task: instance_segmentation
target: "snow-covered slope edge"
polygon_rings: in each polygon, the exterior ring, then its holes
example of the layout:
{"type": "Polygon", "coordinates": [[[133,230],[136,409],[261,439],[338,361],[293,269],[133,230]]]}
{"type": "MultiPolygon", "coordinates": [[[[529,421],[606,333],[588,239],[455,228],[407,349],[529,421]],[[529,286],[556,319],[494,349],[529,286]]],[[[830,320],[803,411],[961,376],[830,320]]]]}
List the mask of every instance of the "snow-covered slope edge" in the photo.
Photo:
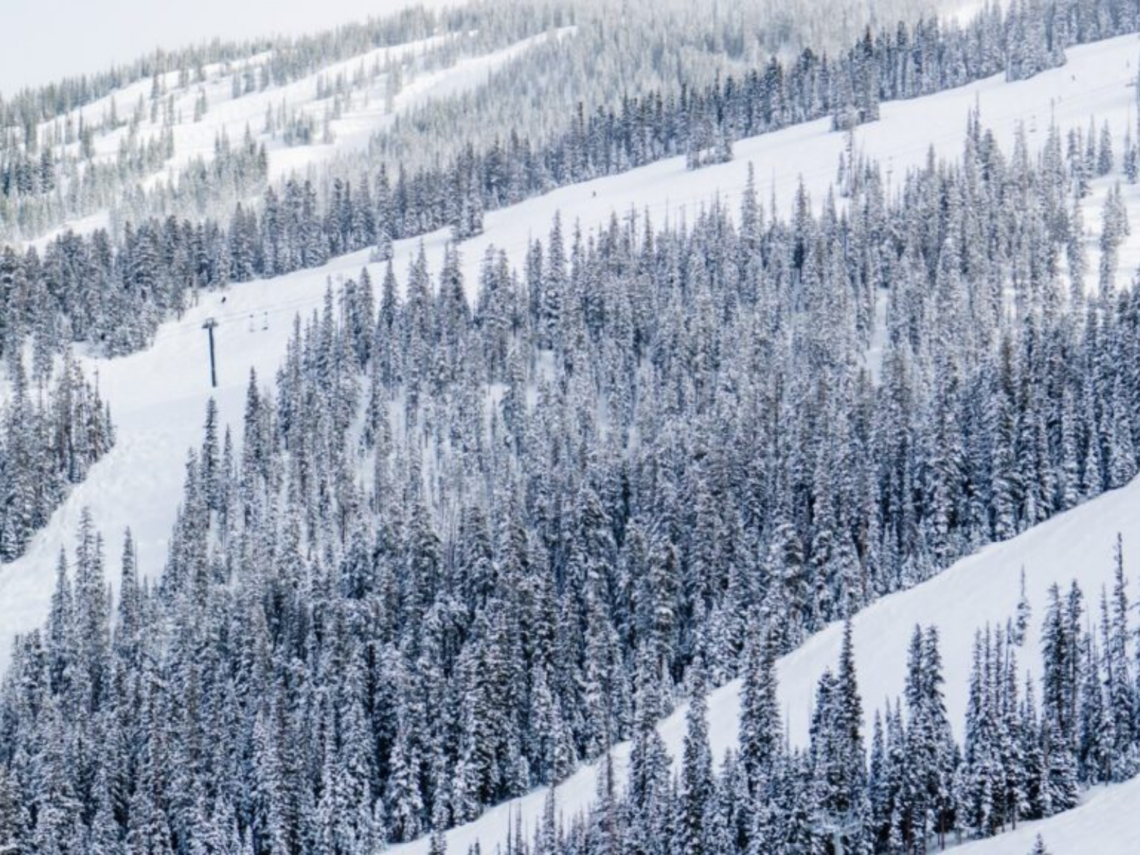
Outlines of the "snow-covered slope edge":
{"type": "MultiPolygon", "coordinates": [[[[975,631],[988,621],[1002,623],[1012,614],[1019,596],[1021,567],[1026,571],[1026,591],[1035,610],[1027,642],[1020,652],[1021,662],[1033,673],[1041,672],[1037,641],[1046,593],[1052,583],[1066,585],[1075,578],[1086,592],[1094,592],[1111,580],[1116,533],[1124,537],[1126,570],[1135,578],[1139,564],[1128,557],[1140,547],[1140,478],[1125,487],[1102,496],[1010,540],[987,547],[913,589],[885,597],[856,615],[853,625],[859,684],[864,703],[865,735],[876,708],[903,691],[907,645],[915,624],[937,625],[941,633],[948,714],[960,740],[964,721],[972,642],[975,631]]],[[[832,624],[779,662],[780,695],[793,745],[806,745],[814,688],[824,669],[835,665],[840,652],[842,625],[832,624]]],[[[531,835],[541,817],[546,791],[539,791],[487,811],[480,819],[448,832],[448,850],[462,853],[478,841],[483,852],[492,852],[513,832],[515,817],[521,817],[524,833],[531,835]]],[[[718,759],[737,742],[740,683],[735,681],[709,694],[709,735],[714,754],[718,759]]],[[[556,809],[567,819],[588,809],[596,794],[599,765],[584,766],[556,790],[556,809]]],[[[1046,822],[1064,828],[1082,828],[1080,817],[1112,814],[1119,824],[1119,803],[1128,797],[1140,798],[1140,783],[1133,782],[1098,796],[1078,814],[1063,814],[1046,822]]],[[[657,728],[675,762],[679,762],[685,729],[686,706],[681,706],[657,728]]],[[[614,749],[614,766],[619,783],[625,780],[631,746],[626,742],[614,749]]],[[[392,848],[401,855],[416,855],[429,851],[427,838],[392,848]]],[[[1019,848],[984,848],[988,841],[969,851],[1001,853],[1028,851],[1032,836],[1019,848]]],[[[1059,849],[1060,837],[1053,852],[1088,852],[1088,848],[1059,849]]],[[[1133,846],[1112,851],[1135,851],[1133,846]]]]}
{"type": "Polygon", "coordinates": [[[1040,835],[1052,855],[1134,855],[1138,848],[1136,811],[1140,801],[1140,777],[1122,784],[1096,788],[1087,794],[1087,800],[1080,807],[1047,819],[1023,824],[1015,830],[997,837],[970,843],[954,850],[962,855],[1023,855],[1031,851],[1036,836],[1040,835]]]}

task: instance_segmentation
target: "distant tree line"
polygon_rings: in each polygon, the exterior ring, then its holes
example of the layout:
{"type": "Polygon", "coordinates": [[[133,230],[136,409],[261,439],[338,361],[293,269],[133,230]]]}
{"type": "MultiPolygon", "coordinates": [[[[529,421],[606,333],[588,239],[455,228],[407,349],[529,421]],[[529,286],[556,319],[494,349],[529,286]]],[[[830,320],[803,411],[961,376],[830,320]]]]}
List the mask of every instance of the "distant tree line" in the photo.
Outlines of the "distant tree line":
{"type": "MultiPolygon", "coordinates": [[[[793,61],[776,60],[704,83],[687,73],[676,87],[661,87],[587,108],[585,100],[552,115],[539,132],[517,127],[480,146],[461,141],[432,164],[406,170],[402,163],[413,155],[398,147],[399,163],[387,169],[394,197],[392,219],[381,224],[386,237],[408,237],[450,226],[459,240],[480,232],[483,213],[568,184],[621,172],[665,157],[685,155],[691,167],[730,160],[734,141],[828,115],[837,130],[877,119],[879,102],[931,94],[1005,71],[1011,79],[1021,79],[1062,63],[1066,47],[1137,30],[1136,11],[1108,0],[1093,3],[1013,4],[1008,10],[988,6],[963,27],[931,19],[866,33],[854,45],[833,57],[806,48],[793,61]]],[[[255,139],[232,148],[237,156],[215,170],[199,162],[182,171],[179,181],[144,192],[124,192],[116,176],[137,161],[139,168],[161,162],[168,147],[154,140],[118,161],[84,171],[61,198],[89,200],[80,206],[84,212],[103,204],[129,212],[137,230],[160,222],[147,214],[156,210],[198,217],[261,191],[266,174],[265,155],[255,139]],[[239,156],[252,145],[253,156],[239,156]]],[[[0,215],[29,225],[51,216],[46,209],[69,204],[56,199],[58,156],[14,145],[8,164],[0,152],[0,185],[17,195],[0,199],[0,215]]],[[[383,162],[391,159],[392,144],[374,139],[375,156],[336,167],[328,181],[314,182],[321,217],[332,215],[347,195],[376,200],[383,162]]],[[[572,14],[549,9],[511,20],[510,35],[520,37],[542,23],[572,22],[572,14]]],[[[330,238],[322,255],[340,251],[330,238]]],[[[264,216],[268,200],[256,212],[264,216]]],[[[288,190],[275,187],[278,198],[288,190]]]]}

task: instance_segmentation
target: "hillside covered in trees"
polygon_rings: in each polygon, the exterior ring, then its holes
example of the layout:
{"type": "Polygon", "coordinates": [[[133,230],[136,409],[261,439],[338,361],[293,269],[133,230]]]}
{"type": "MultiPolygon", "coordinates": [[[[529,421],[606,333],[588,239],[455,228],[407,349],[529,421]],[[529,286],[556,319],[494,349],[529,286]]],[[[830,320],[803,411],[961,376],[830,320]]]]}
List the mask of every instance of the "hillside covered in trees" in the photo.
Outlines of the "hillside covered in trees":
{"type": "MultiPolygon", "coordinates": [[[[365,274],[328,293],[321,314],[300,319],[272,393],[251,377],[241,438],[231,438],[208,411],[204,445],[187,460],[185,494],[161,583],[140,587],[129,541],[114,621],[106,603],[103,546],[86,522],[72,582],[62,566],[48,627],[21,640],[3,692],[7,779],[23,807],[9,833],[21,841],[100,841],[99,847],[192,847],[208,834],[266,851],[324,846],[349,853],[474,818],[486,805],[554,781],[668,711],[682,693],[741,674],[760,637],[776,653],[882,594],[918,583],[977,545],[1007,537],[1135,475],[1138,374],[1112,368],[1139,364],[1136,297],[1116,289],[1110,265],[1095,296],[1057,273],[1057,258],[1081,269],[1068,215],[1086,163],[1085,145],[1067,159],[1058,133],[1034,161],[1023,143],[1006,155],[974,121],[960,163],[913,173],[896,199],[886,198],[876,164],[854,166],[847,213],[799,199],[789,220],[764,209],[751,191],[735,217],[715,206],[688,227],[659,230],[635,217],[592,234],[565,233],[558,219],[518,272],[492,251],[482,265],[478,300],[469,305],[455,249],[434,281],[421,253],[400,284],[393,269],[378,284],[365,274]],[[874,298],[889,281],[891,306],[880,384],[871,383],[860,356],[870,344],[874,298]],[[82,759],[65,746],[121,745],[82,759]]],[[[1004,636],[980,646],[980,677],[997,693],[977,703],[1037,715],[992,675],[1012,667],[1004,636]]],[[[1110,747],[1072,748],[1076,782],[1124,774],[1128,737],[1110,747]]],[[[1022,807],[996,801],[992,818],[959,821],[966,833],[991,834],[1022,807]]],[[[1038,795],[1024,815],[1045,814],[1070,802],[1038,795]]],[[[1050,745],[1051,730],[1026,730],[1026,738],[1050,745]]],[[[981,733],[977,753],[998,751],[981,733]]]]}
{"type": "MultiPolygon", "coordinates": [[[[1136,10],[1105,0],[986,6],[963,25],[932,18],[858,30],[838,51],[807,46],[771,58],[716,15],[702,32],[685,8],[665,4],[635,44],[614,48],[587,89],[578,63],[612,33],[593,6],[419,13],[311,39],[201,48],[0,102],[0,221],[34,233],[97,209],[108,224],[0,249],[0,358],[7,369],[0,430],[0,575],[7,572],[116,440],[109,408],[79,365],[145,368],[161,336],[200,335],[206,307],[251,338],[270,328],[230,295],[327,279],[319,311],[281,298],[273,323],[290,320],[284,359],[269,372],[243,371],[244,418],[228,423],[211,397],[186,460],[176,521],[162,536],[163,570],[141,566],[135,533],[99,531],[99,495],[60,557],[40,570],[56,579],[45,621],[16,639],[0,684],[0,854],[370,853],[416,840],[442,855],[448,831],[526,793],[551,792],[541,822],[510,829],[507,854],[913,853],[989,836],[1075,808],[1085,788],[1132,778],[1140,761],[1140,682],[1125,544],[1118,543],[1111,591],[1062,586],[977,633],[961,738],[947,714],[940,628],[915,626],[899,700],[863,699],[851,620],[866,605],[929,581],[958,560],[1132,482],[1140,466],[1140,293],[1126,285],[1140,134],[1134,124],[1023,122],[1006,138],[975,105],[959,152],[899,171],[866,155],[856,141],[888,105],[1001,75],[1011,87],[1064,63],[1072,46],[1140,29],[1136,10]],[[313,116],[283,109],[164,184],[146,179],[169,163],[176,110],[164,87],[232,86],[230,101],[292,85],[336,61],[419,39],[418,73],[436,73],[534,35],[551,31],[467,93],[404,113],[358,152],[339,152],[301,175],[272,177],[274,152],[313,145],[313,116]],[[677,157],[679,174],[712,175],[747,141],[814,120],[845,143],[840,161],[813,165],[836,185],[814,200],[803,178],[791,201],[763,200],[755,167],[727,201],[711,194],[678,215],[633,207],[592,228],[559,215],[531,223],[520,248],[476,243],[490,211],[677,157]],[[775,661],[837,621],[846,626],[841,655],[817,683],[808,743],[793,744],[776,698],[775,661]],[[124,124],[109,114],[100,133],[131,129],[116,166],[96,156],[94,131],[69,128],[74,110],[148,81],[152,93],[124,124]],[[721,762],[709,748],[708,692],[734,679],[742,682],[738,747],[721,762]],[[590,813],[560,816],[555,787],[588,762],[601,771],[590,813]],[[562,101],[520,108],[542,89],[507,84],[508,76],[575,67],[562,101]],[[679,759],[669,757],[656,725],[682,707],[687,730],[679,759]],[[619,100],[613,83],[643,50],[655,57],[619,100]],[[516,120],[461,133],[489,100],[516,120]],[[689,21],[675,54],[650,51],[674,21],[689,21]],[[330,263],[357,251],[364,269],[333,279],[330,263]],[[1038,647],[1044,673],[1027,677],[1019,661],[1038,647]],[[632,745],[620,787],[611,749],[632,745]],[[1033,609],[1045,615],[1040,639],[1028,632],[1033,609]],[[433,142],[411,157],[415,126],[433,142]],[[427,248],[447,233],[439,266],[427,248]],[[865,733],[865,703],[881,711],[865,733]]],[[[316,84],[332,115],[400,65],[316,84]]],[[[194,103],[197,122],[218,105],[204,94],[194,103]]]]}

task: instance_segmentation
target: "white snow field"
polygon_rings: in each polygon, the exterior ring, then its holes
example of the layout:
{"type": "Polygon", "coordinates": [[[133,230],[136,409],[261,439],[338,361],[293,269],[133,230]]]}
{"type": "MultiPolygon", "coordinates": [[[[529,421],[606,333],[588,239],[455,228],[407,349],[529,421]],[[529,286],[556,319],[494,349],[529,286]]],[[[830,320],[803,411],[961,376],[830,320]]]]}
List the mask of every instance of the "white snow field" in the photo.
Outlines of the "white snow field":
{"type": "MultiPolygon", "coordinates": [[[[216,395],[222,420],[240,430],[245,387],[251,366],[270,383],[284,353],[294,313],[307,314],[320,305],[328,278],[356,275],[369,257],[365,251],[335,260],[324,268],[231,287],[227,292],[208,294],[182,318],[162,326],[151,349],[119,360],[83,358],[88,373],[97,371],[102,395],[111,403],[119,443],[72,493],[21,559],[0,568],[0,669],[7,663],[13,636],[38,626],[47,613],[59,549],[70,549],[81,509],[88,504],[108,541],[109,573],[113,578],[122,530],[129,525],[136,535],[142,572],[155,576],[162,571],[169,531],[179,502],[187,449],[198,444],[207,397],[216,395]],[[206,334],[200,324],[209,316],[217,317],[218,390],[210,390],[206,334]]],[[[924,585],[883,600],[861,613],[854,622],[860,684],[867,712],[901,691],[906,642],[916,621],[941,628],[951,718],[960,730],[971,638],[984,621],[1005,621],[1017,599],[1019,568],[1025,567],[1036,620],[1042,615],[1047,585],[1077,577],[1092,597],[1111,574],[1111,544],[1118,530],[1124,533],[1127,569],[1134,580],[1140,567],[1140,485],[1138,481],[1006,543],[987,548],[924,585]]],[[[616,215],[648,211],[657,223],[688,216],[717,197],[735,207],[751,160],[755,165],[761,198],[790,203],[800,176],[818,204],[833,179],[844,139],[823,120],[737,143],[734,162],[689,173],[680,157],[620,175],[563,189],[486,216],[484,234],[462,245],[466,281],[473,292],[478,265],[488,244],[504,248],[517,265],[531,237],[544,236],[555,213],[589,231],[616,215]]],[[[968,111],[979,104],[982,120],[1008,146],[1019,121],[1038,130],[1028,136],[1033,147],[1043,142],[1051,114],[1064,131],[1108,119],[1119,141],[1136,100],[1133,80],[1140,39],[1129,36],[1071,50],[1068,66],[1013,85],[999,77],[924,99],[882,105],[882,120],[858,130],[857,145],[892,171],[894,181],[925,159],[929,146],[946,158],[960,153],[968,111]]],[[[822,669],[835,663],[840,629],[832,626],[781,662],[782,698],[794,742],[803,742],[813,689],[822,669]]],[[[542,811],[543,791],[492,809],[477,821],[448,833],[449,851],[463,853],[477,839],[487,853],[505,840],[511,815],[520,815],[528,835],[542,811]]],[[[1061,823],[1099,822],[1110,801],[1140,794],[1140,783],[1098,794],[1082,810],[1042,824],[1053,853],[1089,852],[1065,843],[1061,823]]],[[[710,698],[711,733],[718,756],[736,739],[737,686],[729,684],[710,698]]],[[[558,807],[565,817],[585,809],[594,797],[596,768],[586,766],[558,789],[558,807]]],[[[1133,237],[1121,254],[1122,281],[1140,259],[1140,228],[1133,227],[1133,237]]],[[[683,709],[660,725],[670,749],[677,754],[683,729],[683,709]]],[[[434,269],[438,269],[449,233],[441,231],[422,238],[434,269]]],[[[1109,178],[1097,182],[1084,219],[1094,231],[1109,178]]],[[[396,267],[402,278],[419,238],[396,244],[396,267]]],[[[1021,657],[1037,671],[1036,626],[1021,657]]],[[[1140,196],[1134,186],[1124,189],[1134,224],[1140,196]]],[[[394,848],[408,855],[427,851],[427,839],[394,848]]],[[[615,748],[618,773],[623,772],[629,746],[615,748]]],[[[1120,811],[1107,822],[1125,822],[1129,812],[1120,811]]],[[[376,282],[383,270],[371,266],[376,282]]],[[[1010,852],[1028,851],[1020,842],[1010,852]]]]}
{"type": "Polygon", "coordinates": [[[1048,819],[1022,824],[1018,829],[990,839],[968,843],[954,850],[957,855],[1028,855],[1036,837],[1040,833],[1051,855],[1134,855],[1138,851],[1137,834],[1138,826],[1136,812],[1140,802],[1140,777],[1130,781],[1109,787],[1097,787],[1085,794],[1085,802],[1078,808],[1048,819]]]}

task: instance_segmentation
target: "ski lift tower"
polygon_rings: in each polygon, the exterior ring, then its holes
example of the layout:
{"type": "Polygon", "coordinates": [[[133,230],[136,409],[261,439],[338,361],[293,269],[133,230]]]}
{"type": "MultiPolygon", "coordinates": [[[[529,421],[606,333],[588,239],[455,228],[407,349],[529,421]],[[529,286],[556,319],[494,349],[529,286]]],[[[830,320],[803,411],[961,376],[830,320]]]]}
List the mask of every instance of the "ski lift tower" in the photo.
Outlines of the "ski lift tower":
{"type": "Polygon", "coordinates": [[[212,388],[217,388],[216,373],[215,348],[214,331],[217,325],[216,319],[212,317],[206,320],[202,326],[208,331],[210,364],[211,384],[212,388]]]}

